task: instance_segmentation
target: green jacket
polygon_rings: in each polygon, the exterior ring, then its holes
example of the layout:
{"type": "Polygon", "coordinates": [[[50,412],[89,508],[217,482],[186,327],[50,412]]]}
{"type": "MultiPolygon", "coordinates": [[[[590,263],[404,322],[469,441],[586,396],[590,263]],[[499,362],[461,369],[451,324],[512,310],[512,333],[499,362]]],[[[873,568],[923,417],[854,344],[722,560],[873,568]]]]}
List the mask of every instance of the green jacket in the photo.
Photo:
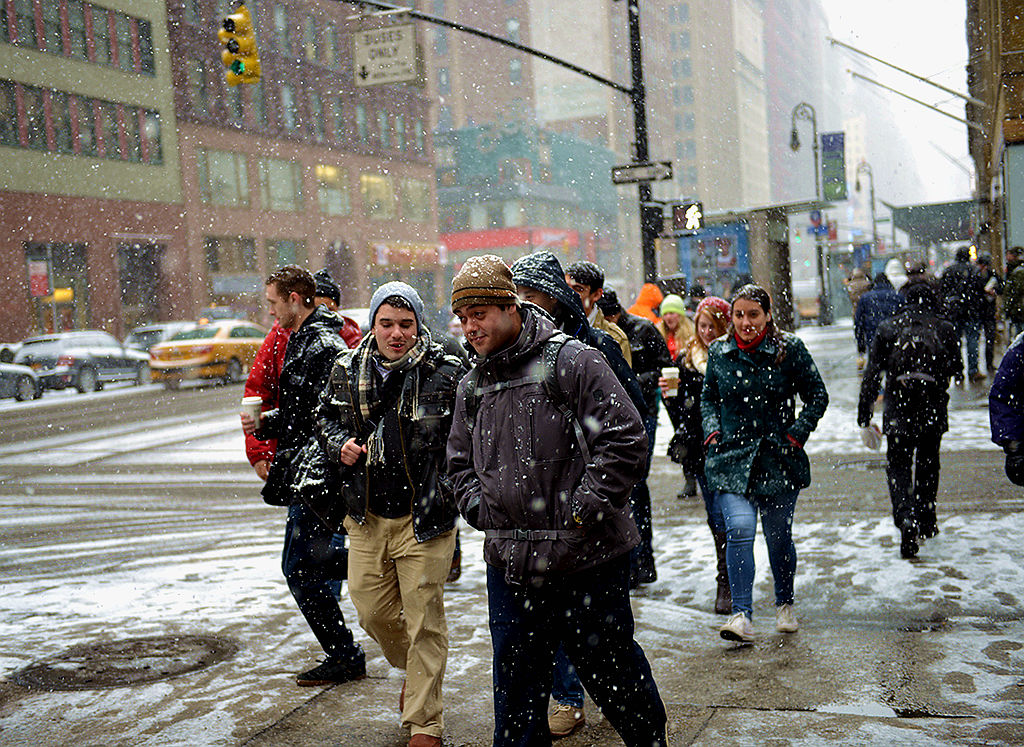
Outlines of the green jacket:
{"type": "Polygon", "coordinates": [[[717,443],[709,447],[704,473],[712,490],[768,499],[799,490],[810,485],[810,464],[802,447],[828,406],[828,393],[815,364],[801,339],[789,333],[782,333],[786,356],[777,364],[778,343],[767,338],[752,352],[741,352],[733,336],[724,337],[712,343],[701,398],[701,408],[704,434],[708,438],[717,433],[717,443]],[[803,403],[799,417],[795,413],[796,394],[803,403]],[[796,440],[801,446],[792,444],[786,435],[796,440]]]}
{"type": "Polygon", "coordinates": [[[1024,265],[1017,265],[1007,276],[1003,289],[1003,310],[1005,317],[1018,323],[1024,323],[1024,265]]]}

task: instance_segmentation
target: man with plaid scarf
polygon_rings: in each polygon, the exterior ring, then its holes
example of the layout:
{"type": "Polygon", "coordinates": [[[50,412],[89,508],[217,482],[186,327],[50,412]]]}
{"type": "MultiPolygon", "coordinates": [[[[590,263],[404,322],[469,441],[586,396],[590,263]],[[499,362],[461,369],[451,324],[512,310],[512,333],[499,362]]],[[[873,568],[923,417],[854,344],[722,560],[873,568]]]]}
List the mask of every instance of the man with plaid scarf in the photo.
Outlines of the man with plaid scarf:
{"type": "Polygon", "coordinates": [[[439,747],[443,728],[441,690],[447,655],[448,639],[443,603],[443,586],[453,558],[457,510],[444,465],[456,388],[467,367],[461,359],[446,355],[423,323],[423,304],[415,289],[402,282],[389,282],[378,288],[370,300],[370,332],[356,349],[344,353],[335,364],[318,410],[319,441],[328,459],[336,465],[347,516],[344,523],[350,537],[348,588],[362,627],[379,644],[390,664],[407,672],[400,702],[403,725],[411,729],[410,747],[439,747]]]}

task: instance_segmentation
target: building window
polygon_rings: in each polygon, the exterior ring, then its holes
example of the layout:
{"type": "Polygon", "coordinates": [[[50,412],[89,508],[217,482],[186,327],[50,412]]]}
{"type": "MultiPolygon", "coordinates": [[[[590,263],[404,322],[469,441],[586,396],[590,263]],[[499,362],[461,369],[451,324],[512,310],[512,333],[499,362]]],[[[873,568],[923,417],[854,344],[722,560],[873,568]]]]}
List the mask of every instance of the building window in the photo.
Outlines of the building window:
{"type": "Polygon", "coordinates": [[[425,129],[425,122],[421,119],[417,119],[415,125],[415,147],[417,152],[421,154],[425,152],[425,140],[426,136],[425,129]]]}
{"type": "Polygon", "coordinates": [[[274,25],[278,50],[284,55],[291,56],[291,46],[289,36],[287,13],[286,9],[280,5],[274,6],[274,25]]]}
{"type": "Polygon", "coordinates": [[[402,214],[404,219],[420,222],[426,222],[430,215],[430,192],[428,182],[421,180],[408,178],[401,180],[402,214]]]}
{"type": "Polygon", "coordinates": [[[244,116],[244,104],[242,96],[242,86],[237,85],[227,87],[226,95],[228,107],[235,121],[229,124],[239,127],[244,116]]]}
{"type": "Polygon", "coordinates": [[[42,3],[43,32],[45,43],[45,50],[52,53],[64,54],[62,35],[62,28],[60,3],[55,0],[47,0],[42,3]]]}
{"type": "Polygon", "coordinates": [[[438,131],[445,132],[452,130],[454,126],[454,120],[453,113],[450,106],[446,105],[441,105],[438,110],[438,131]]]}
{"type": "Polygon", "coordinates": [[[309,103],[309,112],[311,133],[316,140],[321,141],[325,140],[326,136],[326,125],[323,115],[323,108],[322,101],[318,93],[311,92],[308,99],[309,103]]]}
{"type": "Polygon", "coordinates": [[[129,17],[119,13],[115,13],[115,28],[116,34],[118,66],[121,70],[128,71],[133,71],[135,68],[131,26],[129,17]]]}
{"type": "Polygon", "coordinates": [[[691,44],[691,36],[689,31],[683,31],[678,34],[678,47],[680,51],[686,51],[690,50],[691,44]]]}
{"type": "Polygon", "coordinates": [[[450,95],[451,91],[450,74],[448,68],[439,68],[437,72],[437,82],[438,94],[444,96],[450,95]]]}
{"type": "Polygon", "coordinates": [[[77,96],[76,103],[78,130],[78,146],[80,154],[88,156],[98,156],[98,152],[96,132],[96,121],[93,101],[85,97],[77,96]]]}
{"type": "Polygon", "coordinates": [[[293,131],[296,127],[296,110],[294,96],[291,86],[287,84],[281,84],[280,89],[282,123],[285,128],[293,131]]]}
{"type": "Polygon", "coordinates": [[[326,27],[324,34],[324,56],[325,64],[329,66],[334,66],[336,62],[340,61],[338,50],[338,37],[336,28],[332,23],[326,27]]]}
{"type": "Polygon", "coordinates": [[[379,220],[391,220],[395,218],[396,208],[396,202],[393,184],[391,177],[377,174],[365,174],[360,174],[360,190],[364,213],[369,218],[379,220]]]}
{"type": "Polygon", "coordinates": [[[276,268],[289,264],[305,265],[307,261],[305,243],[300,240],[273,240],[267,242],[267,266],[276,268]]]}
{"type": "Polygon", "coordinates": [[[406,145],[405,117],[400,114],[395,117],[394,131],[395,135],[395,147],[399,150],[405,151],[406,145]]]}
{"type": "Polygon", "coordinates": [[[109,27],[109,15],[107,10],[89,4],[92,23],[92,38],[94,51],[93,62],[100,64],[109,64],[111,60],[111,47],[109,27]]]}
{"type": "Polygon", "coordinates": [[[511,59],[509,63],[509,80],[512,85],[521,82],[522,74],[522,60],[515,58],[517,59],[511,59]]]}
{"type": "Polygon", "coordinates": [[[259,176],[262,206],[266,209],[276,211],[297,211],[303,208],[303,197],[301,187],[301,168],[299,164],[282,159],[262,158],[259,162],[259,176]]]}
{"type": "Polygon", "coordinates": [[[344,113],[344,99],[340,96],[336,96],[333,101],[332,111],[333,115],[333,127],[335,139],[344,139],[346,132],[344,113]]]}
{"type": "Polygon", "coordinates": [[[193,113],[203,117],[209,113],[210,96],[208,75],[202,60],[193,59],[192,66],[188,71],[189,87],[191,93],[193,113]]]}
{"type": "Polygon", "coordinates": [[[303,46],[306,60],[310,62],[317,62],[316,36],[316,28],[314,19],[310,16],[306,16],[304,20],[303,31],[303,46]]]}
{"type": "Polygon", "coordinates": [[[82,0],[68,0],[68,27],[71,56],[81,59],[87,59],[87,50],[85,20],[85,14],[82,0]]]}
{"type": "Polygon", "coordinates": [[[143,125],[141,133],[143,140],[145,160],[150,164],[162,164],[161,126],[159,113],[152,110],[143,110],[143,125]]]}
{"type": "Polygon", "coordinates": [[[355,108],[355,113],[357,136],[360,142],[364,142],[368,139],[367,123],[367,115],[365,106],[362,104],[357,104],[355,108]]]}
{"type": "Polygon", "coordinates": [[[692,112],[688,112],[684,114],[683,130],[690,132],[695,131],[695,117],[692,112]]]}
{"type": "Polygon", "coordinates": [[[14,83],[9,81],[0,81],[0,145],[13,146],[19,145],[18,122],[15,89],[14,83]]]}
{"type": "Polygon", "coordinates": [[[382,148],[390,148],[392,144],[391,139],[391,133],[389,128],[388,115],[386,111],[382,109],[378,109],[377,114],[378,133],[380,144],[382,148]]]}
{"type": "Polygon", "coordinates": [[[520,22],[514,18],[509,18],[506,23],[507,36],[509,40],[518,43],[520,40],[520,22]]]}
{"type": "Polygon", "coordinates": [[[344,169],[329,165],[317,165],[316,170],[318,185],[318,200],[321,213],[333,216],[348,215],[351,210],[348,189],[348,172],[344,169]]]}
{"type": "Polygon", "coordinates": [[[134,162],[142,162],[141,125],[140,119],[141,111],[133,107],[124,106],[124,129],[128,160],[134,162]]]}
{"type": "Polygon", "coordinates": [[[448,38],[446,30],[442,29],[434,29],[434,50],[435,54],[443,56],[448,54],[448,38]]]}
{"type": "Polygon", "coordinates": [[[51,91],[50,96],[55,148],[58,153],[74,153],[74,143],[68,94],[60,91],[51,91]]]}
{"type": "Polygon", "coordinates": [[[105,157],[111,159],[121,159],[121,151],[118,118],[116,105],[110,102],[100,101],[97,106],[99,114],[99,131],[101,144],[105,157]]]}
{"type": "Polygon", "coordinates": [[[217,274],[251,274],[257,266],[257,262],[254,239],[238,236],[236,237],[204,237],[207,272],[217,274]]]}
{"type": "Polygon", "coordinates": [[[197,164],[200,192],[203,202],[217,206],[240,207],[249,205],[246,154],[227,151],[198,149],[197,154],[197,164]]]}
{"type": "Polygon", "coordinates": [[[23,99],[26,117],[27,145],[31,148],[41,150],[47,150],[45,107],[44,102],[44,93],[42,89],[30,86],[23,86],[23,99]]]}
{"type": "Polygon", "coordinates": [[[17,42],[24,46],[36,48],[39,46],[36,31],[34,12],[34,3],[30,0],[13,0],[14,11],[16,18],[16,22],[17,42]]]}
{"type": "Polygon", "coordinates": [[[267,112],[265,96],[265,90],[261,79],[260,82],[250,85],[250,99],[255,115],[257,123],[263,126],[267,126],[267,112]]]}
{"type": "Polygon", "coordinates": [[[696,144],[694,140],[687,140],[683,142],[684,148],[684,152],[683,157],[687,159],[692,159],[696,158],[696,144]]]}
{"type": "Polygon", "coordinates": [[[155,68],[154,51],[152,35],[152,24],[148,21],[140,19],[136,20],[138,44],[139,44],[140,66],[141,72],[151,75],[155,74],[155,68]]]}

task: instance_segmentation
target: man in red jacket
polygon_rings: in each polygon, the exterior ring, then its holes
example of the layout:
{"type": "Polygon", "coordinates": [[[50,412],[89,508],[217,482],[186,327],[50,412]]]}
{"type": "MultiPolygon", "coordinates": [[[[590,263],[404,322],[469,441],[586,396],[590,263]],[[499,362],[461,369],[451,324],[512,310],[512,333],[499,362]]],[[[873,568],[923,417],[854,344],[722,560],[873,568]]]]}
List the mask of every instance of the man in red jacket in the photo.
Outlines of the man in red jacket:
{"type": "MultiPolygon", "coordinates": [[[[276,320],[257,353],[250,370],[244,389],[244,396],[260,396],[263,400],[263,411],[277,408],[280,371],[284,360],[290,330],[283,328],[276,320]]],[[[261,440],[252,435],[245,435],[246,456],[259,477],[265,481],[276,449],[276,440],[261,440]]],[[[340,289],[327,270],[323,269],[314,274],[317,288],[313,303],[326,305],[331,311],[337,312],[341,297],[340,289]]],[[[363,337],[358,323],[343,315],[344,326],[339,333],[349,348],[355,348],[363,337]]]]}

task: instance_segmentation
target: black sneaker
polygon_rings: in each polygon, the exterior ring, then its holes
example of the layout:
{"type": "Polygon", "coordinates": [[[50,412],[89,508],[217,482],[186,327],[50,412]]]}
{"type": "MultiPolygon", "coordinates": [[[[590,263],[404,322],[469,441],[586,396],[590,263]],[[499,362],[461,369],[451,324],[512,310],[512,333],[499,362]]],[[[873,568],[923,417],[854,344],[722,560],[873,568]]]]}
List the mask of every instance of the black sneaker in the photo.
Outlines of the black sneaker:
{"type": "Polygon", "coordinates": [[[296,682],[297,686],[317,686],[337,684],[360,679],[366,677],[365,657],[361,655],[353,658],[335,659],[329,658],[318,666],[297,676],[296,682]]]}

